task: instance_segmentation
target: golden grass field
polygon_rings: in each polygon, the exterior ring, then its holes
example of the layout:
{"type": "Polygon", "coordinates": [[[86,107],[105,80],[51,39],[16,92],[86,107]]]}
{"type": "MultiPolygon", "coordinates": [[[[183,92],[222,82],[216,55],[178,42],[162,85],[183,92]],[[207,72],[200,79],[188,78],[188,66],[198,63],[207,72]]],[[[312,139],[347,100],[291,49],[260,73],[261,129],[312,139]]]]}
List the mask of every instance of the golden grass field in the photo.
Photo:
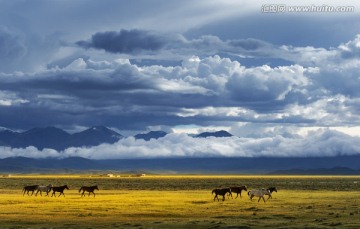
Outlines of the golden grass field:
{"type": "Polygon", "coordinates": [[[355,228],[360,228],[360,176],[339,177],[303,176],[149,176],[142,178],[110,178],[81,175],[31,175],[27,176],[16,176],[0,178],[0,228],[355,228]],[[256,197],[251,202],[245,192],[241,198],[222,201],[214,201],[211,192],[212,188],[233,185],[247,185],[250,189],[271,186],[278,186],[279,192],[273,194],[273,198],[265,202],[258,202],[256,197]],[[49,184],[57,185],[69,184],[70,190],[65,190],[66,197],[24,196],[21,190],[23,186],[33,184],[49,184]],[[99,191],[95,191],[96,197],[80,197],[78,190],[81,185],[99,185],[99,191]]]}

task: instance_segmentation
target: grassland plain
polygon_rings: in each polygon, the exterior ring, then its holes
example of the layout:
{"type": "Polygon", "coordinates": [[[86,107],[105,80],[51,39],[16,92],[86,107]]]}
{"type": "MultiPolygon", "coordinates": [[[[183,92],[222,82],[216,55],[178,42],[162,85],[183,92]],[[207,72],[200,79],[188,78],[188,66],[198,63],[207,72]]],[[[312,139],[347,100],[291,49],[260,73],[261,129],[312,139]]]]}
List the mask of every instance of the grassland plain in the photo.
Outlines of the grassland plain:
{"type": "Polygon", "coordinates": [[[86,175],[25,175],[0,178],[0,228],[360,228],[360,176],[186,176],[149,176],[140,178],[128,177],[110,178],[86,175]],[[247,185],[249,189],[273,186],[277,186],[280,192],[274,193],[273,198],[265,202],[250,201],[245,192],[241,199],[227,199],[223,202],[213,201],[211,190],[217,187],[224,187],[234,185],[247,185]],[[65,190],[66,197],[23,196],[21,190],[25,185],[36,184],[50,184],[57,185],[67,184],[71,190],[65,190]],[[96,197],[81,197],[77,190],[83,185],[96,185],[100,186],[96,197]]]}

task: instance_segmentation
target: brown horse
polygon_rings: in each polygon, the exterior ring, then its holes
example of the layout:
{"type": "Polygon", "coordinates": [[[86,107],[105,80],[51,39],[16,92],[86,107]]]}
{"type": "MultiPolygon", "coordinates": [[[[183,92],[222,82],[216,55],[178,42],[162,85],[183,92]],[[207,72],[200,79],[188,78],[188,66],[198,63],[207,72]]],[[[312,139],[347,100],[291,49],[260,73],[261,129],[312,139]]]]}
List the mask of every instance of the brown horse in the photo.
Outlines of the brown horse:
{"type": "Polygon", "coordinates": [[[88,192],[89,192],[88,196],[90,196],[90,193],[93,193],[94,197],[95,197],[94,189],[95,190],[99,190],[98,187],[99,186],[89,186],[91,187],[86,186],[82,186],[79,190],[79,194],[82,190],[83,191],[81,195],[82,196],[80,197],[85,196],[85,191],[88,192]]]}
{"type": "Polygon", "coordinates": [[[29,194],[30,190],[32,192],[31,196],[33,195],[35,190],[38,190],[36,189],[40,186],[38,185],[33,185],[29,186],[25,186],[23,189],[23,197],[26,191],[28,196],[29,194]]]}
{"type": "Polygon", "coordinates": [[[55,193],[57,192],[61,192],[60,193],[58,197],[60,197],[62,194],[65,198],[64,190],[66,189],[70,190],[69,189],[67,185],[63,185],[63,186],[56,187],[52,187],[53,192],[51,196],[52,198],[52,196],[56,197],[55,193]]]}
{"type": "Polygon", "coordinates": [[[218,194],[219,195],[223,196],[223,202],[225,199],[225,195],[228,193],[230,193],[231,196],[231,189],[229,188],[223,188],[221,189],[216,189],[212,190],[212,194],[215,194],[214,200],[215,202],[215,198],[217,198],[219,202],[218,194]]]}
{"type": "Polygon", "coordinates": [[[269,196],[268,199],[272,198],[272,194],[274,191],[277,192],[277,188],[275,187],[270,187],[266,190],[268,190],[268,194],[269,192],[270,194],[271,195],[265,194],[269,196]]]}
{"type": "Polygon", "coordinates": [[[232,193],[236,193],[238,195],[234,198],[236,199],[239,195],[240,193],[240,198],[242,197],[241,194],[242,191],[244,191],[242,190],[247,191],[247,186],[233,186],[235,187],[230,187],[231,191],[232,192],[230,193],[232,197],[232,193]]]}

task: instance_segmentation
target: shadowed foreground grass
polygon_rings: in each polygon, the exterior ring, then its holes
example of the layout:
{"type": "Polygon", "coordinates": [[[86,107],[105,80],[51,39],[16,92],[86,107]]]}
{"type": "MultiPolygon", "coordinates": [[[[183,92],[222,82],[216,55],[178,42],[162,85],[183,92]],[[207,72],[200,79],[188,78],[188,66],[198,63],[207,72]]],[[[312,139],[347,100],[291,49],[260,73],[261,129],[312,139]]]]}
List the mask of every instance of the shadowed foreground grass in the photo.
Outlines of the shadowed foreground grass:
{"type": "MultiPolygon", "coordinates": [[[[233,228],[360,228],[360,192],[355,190],[351,191],[302,190],[294,190],[280,189],[278,193],[273,193],[273,198],[265,203],[262,201],[258,203],[256,198],[251,202],[244,192],[242,199],[227,199],[223,202],[214,201],[210,190],[131,190],[127,189],[117,190],[111,189],[105,190],[96,191],[97,197],[80,197],[77,189],[65,190],[66,197],[53,198],[49,197],[22,196],[21,189],[0,189],[0,228],[7,228],[233,228]]],[[[17,183],[21,180],[15,180],[8,181],[17,183]]],[[[106,182],[112,182],[109,178],[106,182]]],[[[62,181],[67,182],[65,177],[62,181]]]]}

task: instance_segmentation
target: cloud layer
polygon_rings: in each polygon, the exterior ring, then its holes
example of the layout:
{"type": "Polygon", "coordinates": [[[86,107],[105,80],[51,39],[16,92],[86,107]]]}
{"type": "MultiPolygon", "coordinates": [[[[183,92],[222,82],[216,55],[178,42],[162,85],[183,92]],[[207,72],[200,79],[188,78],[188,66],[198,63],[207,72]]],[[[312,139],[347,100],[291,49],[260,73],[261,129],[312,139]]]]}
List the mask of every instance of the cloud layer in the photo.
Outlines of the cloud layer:
{"type": "Polygon", "coordinates": [[[33,147],[28,147],[24,149],[13,149],[6,147],[1,147],[0,158],[18,156],[38,158],[54,157],[52,158],[82,157],[90,159],[113,159],[136,158],[188,157],[260,157],[264,156],[273,157],[306,157],[350,155],[357,155],[360,151],[360,137],[352,137],[339,132],[326,129],[321,129],[309,133],[303,137],[298,136],[294,137],[285,137],[278,135],[256,138],[240,138],[236,137],[222,138],[193,138],[185,134],[169,134],[163,138],[149,140],[151,141],[136,140],[132,137],[125,138],[114,144],[103,144],[95,147],[85,148],[69,148],[61,152],[49,149],[45,149],[40,151],[33,147]]]}
{"type": "Polygon", "coordinates": [[[241,65],[241,61],[217,55],[204,57],[192,56],[183,59],[180,65],[171,66],[155,65],[139,65],[128,59],[121,59],[96,61],[89,58],[76,58],[66,65],[61,67],[57,66],[34,73],[24,73],[0,74],[0,99],[3,112],[0,115],[0,123],[11,128],[30,128],[36,126],[47,126],[55,123],[59,126],[73,125],[90,126],[99,124],[121,129],[143,129],[147,126],[162,125],[172,126],[194,124],[206,126],[214,122],[220,122],[227,125],[237,122],[283,123],[312,124],[320,126],[331,126],[354,125],[359,118],[359,93],[357,89],[360,82],[356,74],[360,63],[357,57],[343,58],[343,51],[356,53],[357,36],[354,40],[341,44],[335,49],[317,49],[309,47],[276,47],[277,51],[281,57],[291,60],[297,56],[299,64],[276,66],[272,67],[267,65],[249,67],[241,65]],[[25,109],[31,118],[23,119],[20,111],[25,109]],[[308,60],[307,56],[312,56],[312,62],[308,60]]]}

